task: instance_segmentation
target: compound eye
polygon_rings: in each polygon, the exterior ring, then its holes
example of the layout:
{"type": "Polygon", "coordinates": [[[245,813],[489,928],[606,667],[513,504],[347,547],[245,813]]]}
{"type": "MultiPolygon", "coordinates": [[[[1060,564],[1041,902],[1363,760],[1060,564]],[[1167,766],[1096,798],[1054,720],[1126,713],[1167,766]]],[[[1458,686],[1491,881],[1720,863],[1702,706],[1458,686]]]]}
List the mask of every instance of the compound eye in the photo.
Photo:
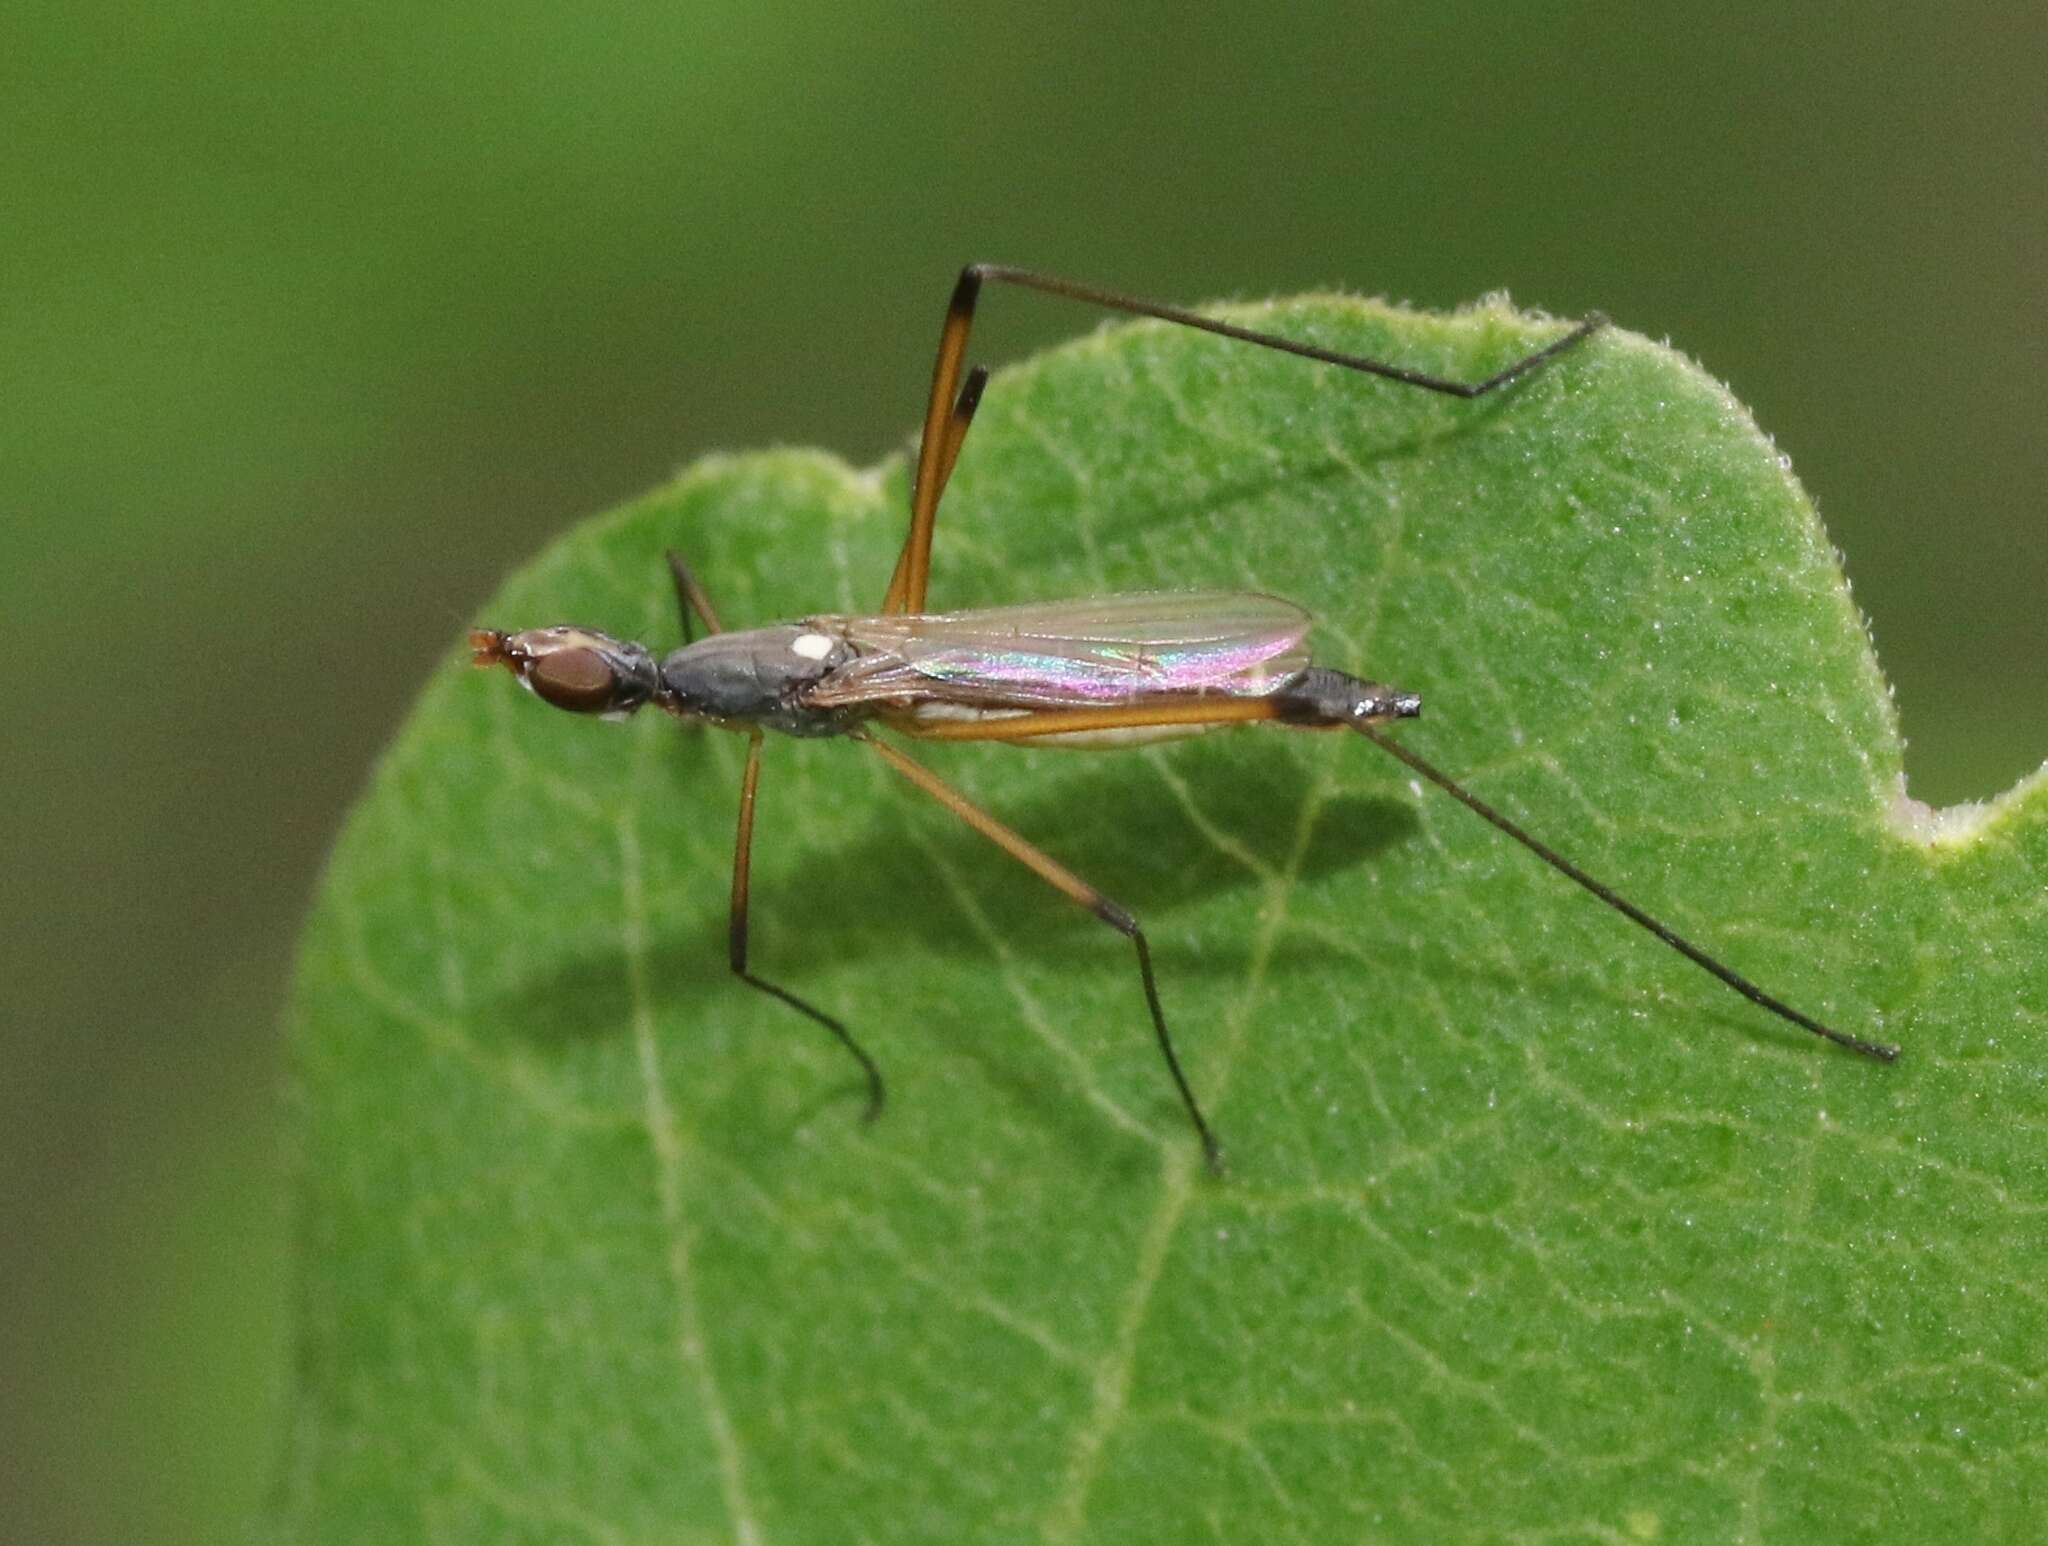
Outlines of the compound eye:
{"type": "Polygon", "coordinates": [[[614,670],[602,654],[594,649],[570,647],[551,651],[535,659],[527,679],[536,695],[557,708],[580,713],[602,713],[614,708],[619,685],[614,670]]]}

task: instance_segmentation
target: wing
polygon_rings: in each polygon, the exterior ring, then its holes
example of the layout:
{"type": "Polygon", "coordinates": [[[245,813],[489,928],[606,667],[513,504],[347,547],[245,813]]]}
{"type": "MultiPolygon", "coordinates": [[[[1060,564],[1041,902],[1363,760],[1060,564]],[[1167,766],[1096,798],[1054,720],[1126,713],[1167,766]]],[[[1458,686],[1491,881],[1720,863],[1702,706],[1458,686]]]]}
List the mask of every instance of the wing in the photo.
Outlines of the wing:
{"type": "Polygon", "coordinates": [[[815,618],[809,625],[844,639],[858,653],[806,694],[807,702],[823,707],[891,700],[1021,708],[1112,705],[1176,694],[1266,695],[1310,662],[1304,641],[1311,619],[1300,607],[1268,595],[1238,592],[1158,592],[940,614],[815,618]]]}

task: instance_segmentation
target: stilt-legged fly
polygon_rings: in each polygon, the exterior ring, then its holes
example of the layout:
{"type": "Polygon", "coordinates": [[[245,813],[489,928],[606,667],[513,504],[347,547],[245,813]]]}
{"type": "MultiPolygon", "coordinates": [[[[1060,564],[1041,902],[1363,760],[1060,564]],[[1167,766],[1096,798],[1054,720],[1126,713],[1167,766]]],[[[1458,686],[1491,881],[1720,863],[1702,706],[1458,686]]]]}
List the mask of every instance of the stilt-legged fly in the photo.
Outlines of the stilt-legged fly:
{"type": "Polygon", "coordinates": [[[1269,595],[1213,591],[1148,593],[944,613],[925,610],[935,513],[988,380],[986,368],[961,369],[980,287],[994,281],[1157,319],[1445,395],[1474,399],[1496,391],[1580,344],[1605,323],[1596,313],[1483,381],[1462,382],[1282,338],[1183,310],[1020,269],[978,264],[961,272],[942,329],[913,484],[910,530],[876,615],[825,615],[729,633],[682,557],[668,554],[687,640],[693,613],[709,634],[658,659],[646,646],[573,625],[470,634],[476,664],[504,666],[545,702],[572,712],[622,717],[647,704],[748,735],[731,894],[729,964],[738,977],[825,1027],[861,1065],[870,1119],[882,1109],[885,1088],[877,1065],[843,1022],[750,970],[747,943],[750,845],[764,732],[854,739],[1066,896],[1132,940],[1156,1042],[1212,1170],[1221,1169],[1221,1150],[1182,1067],[1169,1031],[1145,935],[1131,913],[874,733],[877,727],[917,740],[994,741],[1033,747],[1112,747],[1258,721],[1355,732],[1433,783],[1556,870],[1763,1009],[1822,1038],[1887,1062],[1898,1050],[1825,1026],[1758,987],[1595,879],[1387,734],[1387,724],[1420,713],[1419,696],[1312,663],[1304,643],[1310,618],[1292,603],[1269,595]]]}

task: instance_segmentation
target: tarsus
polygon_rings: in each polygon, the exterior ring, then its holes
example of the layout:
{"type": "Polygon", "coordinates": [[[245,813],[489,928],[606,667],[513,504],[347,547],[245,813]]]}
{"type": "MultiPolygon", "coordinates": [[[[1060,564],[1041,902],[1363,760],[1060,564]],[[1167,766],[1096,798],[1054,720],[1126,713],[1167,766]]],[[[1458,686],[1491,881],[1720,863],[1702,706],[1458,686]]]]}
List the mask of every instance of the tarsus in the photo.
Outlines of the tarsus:
{"type": "Polygon", "coordinates": [[[1348,721],[1352,728],[1393,757],[1414,770],[1569,879],[1752,1002],[1810,1033],[1878,1060],[1890,1063],[1899,1056],[1898,1046],[1870,1041],[1825,1025],[1758,987],[1623,897],[1529,833],[1402,744],[1360,720],[1348,721]]]}

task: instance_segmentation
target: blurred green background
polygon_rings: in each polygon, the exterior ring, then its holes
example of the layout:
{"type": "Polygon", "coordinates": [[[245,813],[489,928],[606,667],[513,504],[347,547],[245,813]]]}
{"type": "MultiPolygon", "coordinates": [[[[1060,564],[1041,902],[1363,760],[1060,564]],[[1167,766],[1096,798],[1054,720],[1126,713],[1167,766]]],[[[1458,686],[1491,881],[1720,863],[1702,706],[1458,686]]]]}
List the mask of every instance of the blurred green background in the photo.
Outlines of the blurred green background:
{"type": "MultiPolygon", "coordinates": [[[[2048,755],[2041,342],[2048,333],[2048,15],[2038,6],[1475,4],[888,6],[837,0],[418,3],[11,4],[0,13],[0,591],[6,614],[5,1009],[0,1028],[0,1539],[201,1542],[227,1537],[260,1492],[288,1381],[276,1016],[296,922],[342,812],[421,681],[505,571],[556,533],[710,449],[815,442],[867,463],[911,429],[952,272],[973,257],[1032,264],[1176,300],[1247,297],[1334,284],[1445,308],[1497,287],[1565,316],[1596,306],[1695,355],[1755,409],[1820,501],[1899,693],[1915,793],[1938,803],[1993,793],[2048,755]]],[[[1095,325],[1085,311],[1003,292],[986,309],[976,354],[997,361],[1095,325]]]]}

